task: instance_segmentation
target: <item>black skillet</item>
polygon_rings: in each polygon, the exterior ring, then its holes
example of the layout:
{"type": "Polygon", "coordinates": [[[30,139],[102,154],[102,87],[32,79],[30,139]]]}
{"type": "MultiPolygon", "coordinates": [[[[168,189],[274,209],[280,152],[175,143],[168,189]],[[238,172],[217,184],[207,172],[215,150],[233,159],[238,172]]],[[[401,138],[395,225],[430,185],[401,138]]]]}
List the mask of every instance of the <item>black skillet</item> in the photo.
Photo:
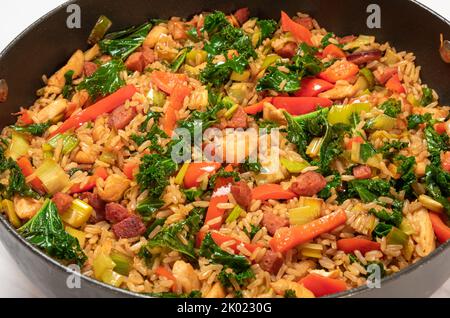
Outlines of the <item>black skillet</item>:
{"type": "MultiPolygon", "coordinates": [[[[361,34],[375,35],[380,43],[388,41],[399,50],[413,51],[417,57],[417,63],[422,66],[422,79],[440,94],[442,104],[450,104],[450,90],[446,89],[450,81],[450,65],[443,63],[439,55],[439,34],[443,34],[445,38],[450,39],[450,25],[448,21],[429,9],[413,1],[401,0],[388,1],[364,0],[288,0],[284,1],[264,0],[207,0],[166,0],[162,1],[138,0],[117,1],[105,0],[80,0],[67,2],[49,13],[30,26],[0,54],[0,78],[6,79],[9,86],[9,99],[0,105],[0,128],[16,121],[10,114],[18,111],[21,106],[28,107],[35,99],[34,92],[43,85],[40,79],[43,74],[53,74],[77,48],[87,49],[86,40],[92,27],[100,15],[104,14],[113,21],[113,31],[144,22],[149,18],[168,18],[172,16],[189,17],[201,11],[221,10],[228,13],[247,5],[254,16],[279,20],[280,9],[293,15],[298,11],[307,12],[317,19],[322,26],[338,35],[361,34]],[[65,23],[70,14],[67,9],[69,4],[78,4],[81,10],[81,29],[69,29],[65,23]],[[368,29],[367,20],[371,12],[367,13],[369,4],[379,4],[381,16],[381,28],[368,29]]],[[[19,267],[46,295],[62,297],[139,297],[138,294],[115,288],[85,277],[81,281],[81,288],[68,288],[66,282],[69,276],[66,268],[23,240],[8,223],[4,217],[0,215],[0,239],[19,267]]],[[[369,289],[365,286],[336,295],[342,297],[425,297],[431,295],[450,277],[450,241],[435,250],[432,254],[406,269],[383,280],[380,288],[369,289]]]]}

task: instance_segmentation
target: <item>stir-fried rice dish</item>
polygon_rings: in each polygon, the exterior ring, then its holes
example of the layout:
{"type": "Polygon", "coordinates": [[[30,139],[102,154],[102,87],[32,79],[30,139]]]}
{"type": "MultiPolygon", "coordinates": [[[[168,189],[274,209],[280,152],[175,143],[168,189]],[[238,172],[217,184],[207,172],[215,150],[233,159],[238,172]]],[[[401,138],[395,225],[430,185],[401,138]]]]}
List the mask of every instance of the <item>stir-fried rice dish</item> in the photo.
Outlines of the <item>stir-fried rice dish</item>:
{"type": "Polygon", "coordinates": [[[37,91],[37,100],[31,105],[22,105],[15,124],[3,128],[0,141],[0,190],[2,214],[24,239],[64,265],[77,264],[82,274],[107,284],[144,295],[159,297],[273,297],[306,298],[327,296],[377,282],[421,260],[449,239],[450,181],[449,107],[440,105],[437,93],[420,80],[421,67],[415,64],[415,56],[366,35],[335,34],[324,29],[311,17],[301,12],[292,17],[282,11],[280,21],[252,17],[246,7],[228,15],[219,11],[198,14],[188,20],[176,17],[166,20],[152,19],[143,24],[118,31],[106,16],[100,16],[88,39],[89,49],[74,52],[56,73],[42,76],[43,87],[37,91]]]}

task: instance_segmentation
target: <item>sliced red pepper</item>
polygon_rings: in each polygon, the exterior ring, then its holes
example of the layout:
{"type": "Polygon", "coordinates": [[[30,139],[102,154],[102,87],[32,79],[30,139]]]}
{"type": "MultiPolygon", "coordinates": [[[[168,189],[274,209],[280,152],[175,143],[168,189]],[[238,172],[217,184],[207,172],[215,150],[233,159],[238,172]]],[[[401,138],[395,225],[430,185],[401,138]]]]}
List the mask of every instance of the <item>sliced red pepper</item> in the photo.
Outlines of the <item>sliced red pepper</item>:
{"type": "MultiPolygon", "coordinates": [[[[17,164],[21,170],[24,176],[27,177],[33,174],[34,173],[34,169],[30,161],[26,157],[22,157],[17,160],[17,164]]],[[[44,186],[41,180],[36,176],[35,178],[30,181],[32,188],[42,195],[46,193],[45,187],[44,186]]]]}
{"type": "Polygon", "coordinates": [[[337,46],[333,44],[329,44],[323,51],[323,53],[322,53],[324,57],[331,56],[337,58],[345,58],[346,56],[345,52],[337,46]]]}
{"type": "Polygon", "coordinates": [[[376,250],[380,250],[381,246],[380,243],[365,239],[361,238],[349,238],[347,239],[341,239],[337,241],[337,245],[338,249],[343,251],[346,253],[352,253],[356,250],[358,250],[363,254],[364,254],[370,251],[376,250]]]}
{"type": "Polygon", "coordinates": [[[191,188],[198,187],[200,183],[199,178],[205,174],[211,175],[215,173],[221,166],[221,164],[217,162],[201,162],[197,163],[193,162],[195,163],[190,163],[186,172],[184,179],[184,187],[187,189],[191,188]]]}
{"type": "Polygon", "coordinates": [[[281,185],[277,184],[264,184],[252,189],[252,199],[259,200],[263,201],[272,199],[275,200],[288,200],[297,196],[293,191],[283,189],[281,185]]]}
{"type": "Polygon", "coordinates": [[[267,97],[255,104],[245,107],[244,110],[247,114],[255,115],[256,114],[263,111],[264,105],[264,103],[272,103],[273,98],[271,97],[267,97]]]}
{"type": "Polygon", "coordinates": [[[164,113],[164,115],[161,119],[161,123],[164,131],[169,137],[172,136],[173,131],[175,128],[177,121],[177,114],[175,109],[171,107],[168,107],[164,113]]]}
{"type": "Polygon", "coordinates": [[[349,62],[345,60],[341,60],[336,62],[324,71],[319,74],[319,77],[331,83],[335,83],[339,80],[348,80],[359,72],[359,68],[356,64],[349,62]]]}
{"type": "Polygon", "coordinates": [[[294,21],[283,11],[281,11],[281,21],[282,31],[285,32],[290,32],[296,40],[298,42],[304,42],[311,46],[313,45],[311,38],[312,36],[312,32],[302,25],[294,21]]]}
{"type": "Polygon", "coordinates": [[[19,117],[19,121],[25,125],[30,125],[34,123],[34,122],[30,115],[29,111],[22,109],[21,112],[18,112],[22,115],[19,117]]]}
{"type": "Polygon", "coordinates": [[[345,146],[346,150],[351,150],[353,146],[352,147],[353,143],[364,143],[364,139],[360,136],[358,136],[350,138],[348,142],[347,142],[345,146]]]}
{"type": "Polygon", "coordinates": [[[448,240],[450,240],[450,229],[443,221],[440,217],[440,216],[434,213],[429,213],[430,218],[434,232],[436,236],[440,243],[444,243],[448,240]]]}
{"type": "Polygon", "coordinates": [[[172,292],[175,292],[176,290],[176,278],[169,270],[162,266],[160,266],[154,270],[155,274],[159,276],[164,277],[169,280],[173,281],[173,284],[171,288],[172,292]]]}
{"type": "Polygon", "coordinates": [[[332,101],[326,98],[314,97],[274,97],[272,102],[275,107],[279,109],[284,109],[292,115],[301,115],[310,113],[316,111],[319,106],[324,107],[329,107],[333,105],[332,101]]]}
{"type": "Polygon", "coordinates": [[[108,176],[108,174],[105,168],[101,167],[97,167],[94,171],[93,175],[89,177],[88,181],[85,185],[81,187],[80,184],[76,184],[71,187],[69,191],[70,194],[87,192],[92,190],[96,185],[97,178],[101,178],[105,181],[108,176]]]}
{"type": "Polygon", "coordinates": [[[140,165],[134,162],[127,162],[129,163],[125,163],[123,167],[123,172],[127,177],[128,179],[133,180],[137,169],[138,169],[139,166],[140,165]]]}
{"type": "Polygon", "coordinates": [[[324,80],[316,78],[314,78],[308,77],[310,78],[306,78],[302,79],[301,83],[301,87],[294,95],[298,97],[316,97],[321,93],[329,90],[333,88],[334,88],[335,85],[324,80]]]}
{"type": "Polygon", "coordinates": [[[310,273],[299,281],[299,283],[312,292],[316,297],[320,297],[341,292],[347,290],[347,286],[345,282],[341,280],[331,278],[322,276],[314,273],[310,273]]]}
{"type": "Polygon", "coordinates": [[[405,93],[405,89],[402,84],[399,78],[399,76],[400,75],[396,74],[390,78],[385,84],[386,88],[395,93],[402,94],[400,93],[405,93]]]}
{"type": "Polygon", "coordinates": [[[99,116],[111,112],[118,107],[122,105],[134,95],[138,91],[134,85],[128,85],[121,88],[112,94],[100,100],[91,106],[87,107],[82,111],[75,115],[69,118],[57,129],[50,134],[50,138],[58,134],[63,133],[66,131],[80,127],[84,123],[94,120],[99,116]]]}
{"type": "Polygon", "coordinates": [[[165,72],[161,71],[154,71],[151,75],[151,82],[155,85],[161,90],[170,95],[174,92],[175,87],[184,85],[185,87],[189,78],[185,74],[165,72]]]}
{"type": "Polygon", "coordinates": [[[434,128],[438,134],[442,134],[446,132],[446,123],[442,122],[443,123],[436,123],[434,126],[434,128]]]}
{"type": "Polygon", "coordinates": [[[442,167],[445,171],[450,172],[450,151],[448,151],[443,154],[441,158],[441,163],[442,167]]]}
{"type": "Polygon", "coordinates": [[[171,107],[176,111],[180,110],[183,106],[184,99],[188,96],[189,96],[191,92],[191,88],[185,85],[177,85],[172,92],[172,93],[169,98],[170,106],[171,107]]]}

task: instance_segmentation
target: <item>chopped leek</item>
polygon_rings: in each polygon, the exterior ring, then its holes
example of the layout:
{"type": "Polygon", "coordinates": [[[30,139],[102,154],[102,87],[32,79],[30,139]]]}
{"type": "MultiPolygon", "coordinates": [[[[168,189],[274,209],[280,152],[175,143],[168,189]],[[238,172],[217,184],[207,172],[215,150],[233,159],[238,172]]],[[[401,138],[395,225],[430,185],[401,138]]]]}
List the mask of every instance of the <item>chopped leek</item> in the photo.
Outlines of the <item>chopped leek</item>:
{"type": "Polygon", "coordinates": [[[268,67],[270,66],[280,59],[281,59],[281,57],[275,54],[270,54],[266,56],[261,66],[261,69],[264,70],[268,67]]]}
{"type": "Polygon", "coordinates": [[[62,190],[68,185],[69,181],[69,176],[65,172],[53,159],[47,158],[42,163],[35,171],[36,176],[40,179],[48,193],[52,195],[62,190]]]}
{"type": "Polygon", "coordinates": [[[319,156],[320,151],[324,138],[316,137],[310,142],[310,143],[306,150],[306,154],[313,158],[319,156]]]}
{"type": "Polygon", "coordinates": [[[367,68],[364,68],[360,70],[360,74],[363,75],[366,80],[368,84],[370,89],[372,89],[375,85],[375,79],[373,74],[372,71],[367,68]]]}
{"type": "Polygon", "coordinates": [[[241,214],[245,212],[239,205],[236,205],[228,216],[226,220],[226,223],[230,223],[236,220],[241,214]]]}
{"type": "Polygon", "coordinates": [[[305,197],[303,200],[303,206],[295,208],[289,210],[289,219],[291,225],[302,225],[310,222],[320,217],[321,206],[322,204],[322,200],[313,198],[309,198],[305,197]]]}
{"type": "Polygon", "coordinates": [[[358,113],[362,111],[369,112],[371,109],[371,103],[353,103],[355,104],[341,105],[336,105],[331,108],[328,114],[328,122],[333,125],[340,123],[346,124],[350,124],[350,118],[353,113],[358,113]]]}
{"type": "Polygon", "coordinates": [[[21,134],[16,132],[12,133],[11,141],[7,153],[8,156],[14,160],[18,160],[21,157],[27,154],[30,147],[28,142],[24,135],[21,134]]]}
{"type": "Polygon", "coordinates": [[[16,213],[13,202],[9,200],[5,199],[1,202],[2,204],[2,209],[5,211],[9,221],[15,228],[19,228],[21,226],[21,222],[17,214],[16,213]]]}
{"type": "Polygon", "coordinates": [[[79,142],[78,138],[75,135],[71,134],[58,134],[49,140],[48,143],[51,147],[56,148],[60,140],[62,140],[62,153],[63,155],[67,154],[71,152],[78,146],[79,142]]]}
{"type": "Polygon", "coordinates": [[[395,227],[392,227],[392,229],[386,237],[387,244],[392,245],[400,245],[404,246],[408,243],[409,237],[406,233],[399,229],[395,227]]]}
{"type": "Polygon", "coordinates": [[[396,119],[392,117],[388,116],[384,114],[382,114],[369,121],[368,120],[367,127],[374,130],[390,130],[394,128],[396,124],[396,119]]]}
{"type": "Polygon", "coordinates": [[[239,106],[240,105],[235,104],[229,109],[228,109],[224,115],[225,118],[228,119],[232,118],[233,114],[235,113],[239,106]]]}
{"type": "Polygon", "coordinates": [[[440,202],[436,201],[430,197],[426,195],[423,194],[419,196],[419,202],[422,203],[423,206],[428,209],[435,212],[441,213],[444,211],[444,207],[440,202]]]}
{"type": "Polygon", "coordinates": [[[115,264],[114,271],[122,275],[127,276],[132,268],[133,260],[132,258],[122,253],[115,250],[112,250],[110,256],[112,260],[115,264]]]}
{"type": "Polygon", "coordinates": [[[403,218],[401,225],[400,223],[399,229],[403,231],[405,234],[410,235],[414,234],[415,232],[414,228],[413,227],[409,221],[407,219],[403,218]]]}
{"type": "Polygon", "coordinates": [[[356,142],[352,142],[351,155],[351,161],[356,162],[354,163],[358,163],[360,162],[361,144],[362,143],[356,142]]]}
{"type": "Polygon", "coordinates": [[[299,246],[300,251],[302,255],[302,256],[307,257],[315,258],[319,259],[322,258],[323,245],[319,244],[306,243],[299,246]]]}
{"type": "Polygon", "coordinates": [[[386,62],[388,65],[392,65],[398,63],[400,60],[399,56],[393,50],[389,49],[387,49],[384,57],[386,62]]]}
{"type": "Polygon", "coordinates": [[[147,97],[152,105],[155,106],[159,107],[163,107],[166,101],[166,94],[160,91],[155,88],[152,88],[147,95],[147,97]]]}
{"type": "Polygon", "coordinates": [[[120,286],[125,280],[124,276],[121,275],[109,269],[108,269],[106,270],[105,270],[101,277],[101,281],[109,285],[111,285],[115,287],[120,287],[120,286]]]}
{"type": "Polygon", "coordinates": [[[232,81],[243,82],[247,81],[250,77],[250,71],[246,70],[241,73],[240,73],[233,71],[230,77],[230,78],[232,81]]]}
{"type": "Polygon", "coordinates": [[[302,172],[305,168],[309,166],[309,163],[305,161],[302,162],[298,161],[292,161],[282,157],[281,156],[280,161],[283,167],[285,167],[288,171],[290,173],[298,173],[302,172]]]}
{"type": "Polygon", "coordinates": [[[48,143],[44,143],[43,145],[42,143],[42,149],[44,157],[45,158],[53,158],[53,150],[54,148],[50,145],[48,143]]]}
{"type": "Polygon", "coordinates": [[[66,226],[65,229],[66,232],[77,239],[79,243],[81,248],[82,248],[85,246],[86,238],[86,234],[83,232],[69,226],[66,226]]]}
{"type": "Polygon", "coordinates": [[[94,277],[97,279],[101,279],[103,274],[108,270],[113,270],[116,265],[113,261],[110,256],[109,256],[103,252],[100,252],[95,258],[92,265],[94,273],[94,277]]]}
{"type": "Polygon", "coordinates": [[[99,160],[108,164],[114,164],[117,158],[117,155],[115,153],[111,152],[104,152],[100,155],[99,160]]]}
{"type": "Polygon", "coordinates": [[[419,107],[420,105],[420,103],[413,94],[408,94],[407,97],[407,101],[412,105],[416,107],[419,107]]]}
{"type": "Polygon", "coordinates": [[[414,243],[410,240],[409,239],[407,243],[404,247],[402,253],[404,257],[407,261],[410,261],[414,252],[415,248],[414,243]]]}
{"type": "Polygon", "coordinates": [[[75,228],[78,228],[86,223],[91,215],[93,211],[93,209],[90,205],[83,201],[79,199],[74,199],[71,206],[60,218],[66,223],[75,228]]]}
{"type": "Polygon", "coordinates": [[[380,169],[380,164],[383,160],[382,154],[377,154],[367,159],[366,164],[371,167],[380,169]]]}
{"type": "Polygon", "coordinates": [[[203,50],[195,49],[194,49],[187,53],[186,58],[186,63],[191,66],[195,66],[194,67],[201,64],[205,62],[207,58],[207,52],[203,50]]]}
{"type": "Polygon", "coordinates": [[[232,98],[234,102],[241,105],[244,100],[248,96],[249,88],[248,84],[244,83],[234,83],[229,87],[228,92],[228,96],[232,98]]]}
{"type": "Polygon", "coordinates": [[[362,46],[373,44],[375,42],[375,38],[374,36],[360,35],[358,38],[353,41],[346,44],[343,48],[345,51],[350,50],[358,48],[362,46]]]}
{"type": "Polygon", "coordinates": [[[189,162],[185,162],[179,171],[175,178],[175,184],[180,185],[182,185],[184,180],[184,178],[188,169],[190,163],[189,162]]]}
{"type": "Polygon", "coordinates": [[[370,87],[369,83],[365,77],[363,76],[359,76],[357,79],[357,80],[353,86],[354,92],[358,93],[369,89],[370,87]]]}
{"type": "Polygon", "coordinates": [[[105,35],[108,30],[111,26],[112,24],[111,20],[107,17],[103,15],[101,15],[98,19],[88,38],[88,43],[92,45],[98,43],[105,35]]]}

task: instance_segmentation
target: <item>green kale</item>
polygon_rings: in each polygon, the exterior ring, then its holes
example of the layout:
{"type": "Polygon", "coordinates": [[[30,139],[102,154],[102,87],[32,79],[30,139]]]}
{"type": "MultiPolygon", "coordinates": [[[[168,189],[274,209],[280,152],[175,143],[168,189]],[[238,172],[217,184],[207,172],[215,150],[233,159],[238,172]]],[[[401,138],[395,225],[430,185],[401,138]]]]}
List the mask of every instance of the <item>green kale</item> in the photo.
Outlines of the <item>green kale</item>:
{"type": "Polygon", "coordinates": [[[297,73],[299,77],[314,76],[322,71],[324,67],[322,63],[316,56],[317,48],[309,46],[305,43],[301,43],[299,47],[299,51],[297,55],[295,55],[292,59],[293,64],[288,67],[289,68],[297,73]]]}
{"type": "Polygon", "coordinates": [[[440,165],[440,158],[441,152],[444,152],[450,150],[450,143],[449,145],[450,137],[446,134],[441,135],[437,133],[435,129],[431,126],[427,126],[424,131],[429,153],[430,153],[430,158],[431,162],[435,165],[440,165]]]}
{"type": "Polygon", "coordinates": [[[63,224],[58,213],[56,206],[50,199],[47,199],[37,214],[17,231],[28,241],[35,246],[44,250],[51,256],[55,257],[61,260],[71,261],[75,261],[79,266],[83,265],[87,258],[80,246],[77,239],[65,232],[63,224]]]}
{"type": "Polygon", "coordinates": [[[125,82],[120,76],[121,71],[125,70],[125,67],[122,61],[116,59],[108,62],[100,66],[91,76],[87,77],[78,85],[77,89],[79,90],[86,89],[90,96],[94,101],[97,97],[102,97],[107,95],[113,93],[125,84],[125,82]]]}
{"type": "Polygon", "coordinates": [[[390,192],[390,186],[389,182],[381,179],[365,179],[363,180],[353,180],[348,183],[347,187],[346,198],[359,197],[362,201],[366,203],[375,201],[381,196],[388,196],[390,192]]]}
{"type": "Polygon", "coordinates": [[[248,235],[251,240],[254,238],[257,233],[261,230],[261,226],[257,225],[251,224],[251,229],[249,233],[247,229],[247,228],[244,227],[243,231],[248,235]]]}
{"type": "Polygon", "coordinates": [[[152,154],[148,155],[144,155],[141,163],[139,167],[139,171],[136,177],[137,181],[140,187],[141,191],[148,190],[150,197],[155,198],[159,198],[162,194],[164,190],[169,183],[169,177],[175,173],[177,169],[177,164],[169,157],[159,154],[152,154]]]}
{"type": "Polygon", "coordinates": [[[407,117],[408,125],[408,129],[417,129],[420,124],[422,124],[430,122],[432,119],[432,117],[430,113],[427,113],[422,115],[418,114],[414,114],[407,117]]]}
{"type": "Polygon", "coordinates": [[[339,173],[335,173],[334,176],[333,180],[327,183],[327,185],[317,194],[319,198],[321,198],[325,200],[329,198],[331,195],[331,189],[336,189],[341,186],[341,176],[339,173]]]}
{"type": "Polygon", "coordinates": [[[225,171],[225,169],[224,168],[220,168],[218,171],[209,178],[209,188],[214,188],[217,178],[231,178],[236,182],[240,180],[240,177],[238,172],[236,171],[229,171],[231,172],[225,171]]]}
{"type": "Polygon", "coordinates": [[[146,134],[142,135],[133,134],[129,137],[139,146],[140,146],[145,142],[150,140],[150,144],[149,149],[158,153],[163,153],[164,151],[163,146],[162,148],[159,144],[159,140],[162,138],[168,138],[168,135],[156,125],[152,125],[152,126],[146,134]]]}
{"type": "Polygon", "coordinates": [[[372,236],[375,237],[384,237],[388,235],[392,229],[392,225],[387,224],[383,222],[379,222],[376,226],[372,232],[372,236]]]}
{"type": "Polygon", "coordinates": [[[267,68],[267,74],[259,80],[256,89],[257,91],[270,90],[274,90],[278,92],[294,92],[300,89],[300,82],[299,77],[296,72],[292,72],[292,71],[288,73],[280,71],[277,66],[271,66],[267,68]]]}
{"type": "Polygon", "coordinates": [[[170,67],[173,72],[177,72],[183,63],[185,62],[187,54],[190,50],[190,48],[183,48],[178,54],[174,61],[172,63],[170,67]]]}
{"type": "Polygon", "coordinates": [[[421,106],[425,106],[424,107],[430,104],[434,101],[433,93],[432,89],[431,89],[427,87],[423,87],[422,91],[423,95],[420,102],[421,106]]]}
{"type": "Polygon", "coordinates": [[[186,198],[187,202],[192,202],[196,200],[196,198],[201,197],[199,196],[203,195],[203,189],[191,188],[189,189],[182,189],[182,191],[184,194],[186,198]]]}
{"type": "Polygon", "coordinates": [[[148,241],[141,252],[141,255],[145,256],[152,252],[152,249],[164,247],[177,251],[185,255],[191,260],[195,260],[197,257],[195,250],[195,243],[197,234],[200,228],[204,213],[204,209],[200,208],[195,208],[185,220],[163,227],[153,238],[148,241]]]}
{"type": "Polygon", "coordinates": [[[450,195],[450,174],[442,169],[440,165],[431,164],[426,167],[425,177],[425,181],[427,193],[430,196],[435,200],[442,204],[448,216],[450,216],[450,203],[447,199],[450,195]]]}
{"type": "Polygon", "coordinates": [[[118,58],[124,60],[138,48],[141,46],[150,30],[153,24],[149,23],[146,23],[140,26],[129,28],[129,29],[109,34],[105,36],[105,39],[101,40],[99,43],[100,48],[103,53],[111,55],[113,57],[118,58]]]}
{"type": "Polygon", "coordinates": [[[44,123],[36,123],[25,126],[19,126],[15,125],[10,127],[14,130],[18,132],[32,134],[30,135],[37,136],[42,136],[48,128],[52,125],[51,122],[46,122],[44,123]]]}
{"type": "Polygon", "coordinates": [[[369,213],[375,215],[378,219],[382,221],[386,224],[392,225],[396,227],[399,227],[402,222],[403,218],[402,211],[402,204],[399,202],[393,205],[393,207],[392,212],[388,212],[388,211],[384,209],[380,210],[373,209],[373,208],[369,210],[369,213]]]}
{"type": "Polygon", "coordinates": [[[142,124],[140,125],[139,130],[141,132],[146,132],[147,130],[149,121],[152,119],[155,121],[153,122],[157,122],[162,115],[164,113],[160,112],[157,112],[149,111],[146,116],[146,118],[142,124]]]}
{"type": "Polygon", "coordinates": [[[62,94],[64,98],[68,99],[74,90],[73,85],[73,77],[74,71],[72,70],[68,70],[64,75],[65,80],[65,84],[62,90],[62,94]]]}
{"type": "Polygon", "coordinates": [[[413,193],[412,184],[417,183],[417,179],[414,169],[416,162],[415,157],[411,156],[412,157],[398,156],[395,158],[395,162],[398,166],[397,172],[402,176],[396,181],[396,189],[399,191],[403,190],[408,197],[412,197],[413,193]]]}
{"type": "Polygon", "coordinates": [[[333,160],[343,153],[342,145],[344,133],[349,131],[349,126],[344,124],[338,124],[330,126],[326,120],[327,127],[323,142],[320,149],[319,162],[314,163],[319,166],[322,174],[326,175],[330,174],[330,166],[333,160]]]}
{"type": "MultiPolygon", "coordinates": [[[[331,32],[329,32],[322,38],[321,43],[322,48],[324,48],[331,44],[332,44],[329,40],[335,37],[335,34],[331,32]]],[[[342,47],[342,45],[338,44],[337,45],[338,47],[342,47]]]]}
{"type": "Polygon", "coordinates": [[[201,32],[206,32],[210,35],[217,32],[230,25],[230,24],[226,17],[224,13],[220,11],[214,11],[216,12],[210,14],[206,16],[204,20],[204,24],[201,30],[201,32]]]}
{"type": "Polygon", "coordinates": [[[248,157],[245,162],[241,164],[241,167],[242,171],[246,172],[250,172],[249,171],[258,173],[261,171],[262,167],[261,163],[257,161],[258,162],[249,162],[249,161],[248,157]]]}
{"type": "Polygon", "coordinates": [[[225,108],[225,105],[219,101],[213,101],[213,106],[211,106],[205,111],[193,111],[188,118],[180,121],[178,121],[178,127],[183,128],[189,130],[192,138],[194,137],[194,131],[204,131],[212,126],[218,122],[217,114],[221,110],[225,108]],[[200,130],[200,126],[202,130],[200,130]]]}
{"type": "Polygon", "coordinates": [[[385,115],[395,118],[401,113],[401,102],[395,99],[391,98],[386,101],[378,107],[379,109],[383,110],[385,115]]]}
{"type": "Polygon", "coordinates": [[[229,268],[224,269],[222,269],[218,276],[218,278],[222,285],[227,288],[232,286],[234,285],[230,282],[233,280],[241,287],[246,285],[249,279],[256,277],[250,267],[247,270],[241,271],[237,273],[233,270],[229,268]]]}
{"type": "Polygon", "coordinates": [[[291,289],[286,289],[288,290],[285,290],[284,294],[284,298],[297,298],[296,292],[295,291],[291,289]]]}
{"type": "Polygon", "coordinates": [[[272,37],[273,33],[277,30],[278,24],[276,21],[269,19],[267,20],[259,20],[257,21],[257,25],[259,28],[261,33],[257,46],[261,45],[262,42],[267,38],[268,38],[272,37]]]}
{"type": "Polygon", "coordinates": [[[155,212],[159,210],[163,205],[164,207],[164,201],[158,198],[153,198],[149,197],[139,203],[136,207],[136,211],[142,216],[144,217],[146,221],[152,219],[155,212]]]}
{"type": "Polygon", "coordinates": [[[246,60],[251,57],[256,57],[256,54],[252,46],[249,36],[244,33],[241,29],[228,25],[210,37],[210,41],[205,44],[204,49],[210,56],[221,55],[226,56],[229,50],[235,50],[246,60]]]}
{"type": "Polygon", "coordinates": [[[408,143],[399,141],[397,140],[393,140],[395,141],[385,143],[385,144],[376,151],[381,154],[382,154],[383,158],[386,159],[392,159],[396,154],[399,151],[407,147],[408,147],[408,143]]]}
{"type": "Polygon", "coordinates": [[[190,39],[195,42],[199,42],[200,40],[200,38],[196,27],[192,27],[186,31],[186,33],[189,38],[190,39]]]}
{"type": "Polygon", "coordinates": [[[279,126],[279,124],[273,121],[269,120],[262,120],[258,122],[259,129],[266,129],[267,133],[270,133],[271,131],[271,129],[278,128],[279,126]]]}
{"type": "MultiPolygon", "coordinates": [[[[168,218],[156,218],[147,229],[145,233],[144,234],[145,237],[147,237],[154,231],[156,227],[160,226],[162,227],[167,219],[168,218]]],[[[148,250],[144,250],[138,253],[140,257],[145,257],[147,256],[148,250]]]]}
{"type": "Polygon", "coordinates": [[[376,150],[375,149],[371,143],[362,143],[360,147],[360,156],[363,161],[364,162],[365,162],[370,158],[376,154],[376,150]]]}
{"type": "Polygon", "coordinates": [[[244,56],[240,55],[231,59],[227,59],[224,63],[220,63],[214,64],[210,60],[200,74],[200,80],[205,84],[211,84],[216,87],[220,87],[229,81],[230,76],[233,71],[241,74],[245,70],[248,65],[248,61],[246,60],[244,56]]]}

